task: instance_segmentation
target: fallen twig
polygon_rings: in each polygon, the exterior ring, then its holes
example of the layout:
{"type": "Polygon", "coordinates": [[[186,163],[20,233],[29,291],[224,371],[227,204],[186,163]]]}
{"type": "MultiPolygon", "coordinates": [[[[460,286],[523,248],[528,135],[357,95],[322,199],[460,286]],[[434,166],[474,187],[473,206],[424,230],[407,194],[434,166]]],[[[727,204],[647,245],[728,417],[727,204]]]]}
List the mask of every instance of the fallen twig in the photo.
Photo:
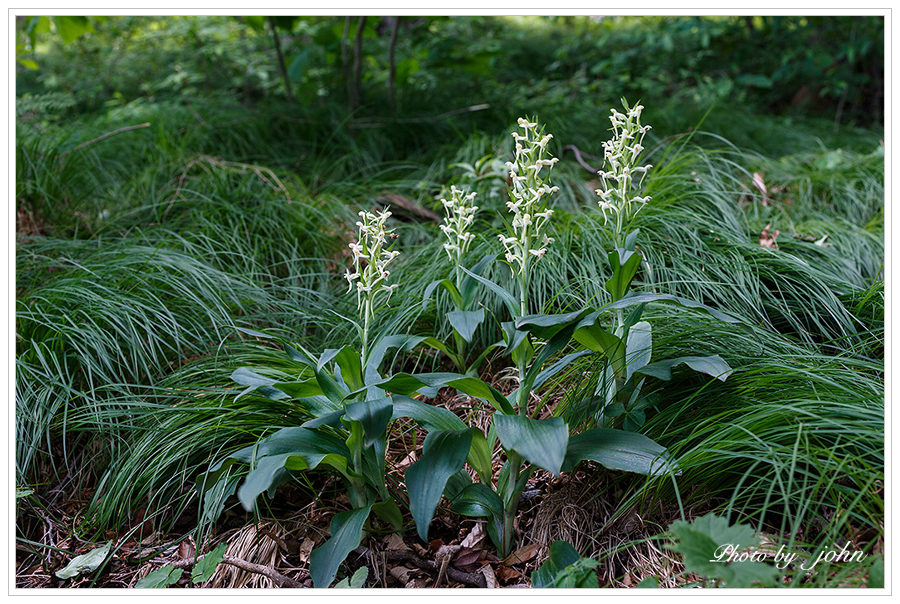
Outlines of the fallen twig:
{"type": "Polygon", "coordinates": [[[125,127],[118,129],[86,142],[82,143],[71,149],[60,154],[59,158],[61,159],[73,152],[90,145],[101,141],[111,137],[125,132],[149,127],[152,124],[148,123],[125,127]]]}
{"type": "MultiPolygon", "coordinates": [[[[411,550],[389,550],[382,552],[389,561],[397,561],[408,562],[420,568],[437,574],[440,570],[438,566],[435,562],[424,559],[411,550]]],[[[480,573],[466,573],[448,565],[445,570],[445,575],[451,580],[471,586],[476,587],[483,588],[487,587],[485,576],[480,573]]]]}
{"type": "Polygon", "coordinates": [[[598,171],[586,163],[583,158],[582,153],[576,146],[572,145],[566,145],[564,148],[564,152],[568,150],[572,151],[575,156],[577,162],[583,167],[594,174],[596,174],[598,171]]]}
{"type": "MultiPolygon", "coordinates": [[[[270,579],[276,587],[300,588],[304,588],[304,585],[295,580],[288,577],[271,568],[257,564],[229,555],[224,555],[222,562],[236,567],[249,572],[262,575],[270,579]]],[[[183,560],[172,563],[175,568],[192,568],[196,562],[200,560],[205,556],[199,556],[196,561],[192,559],[183,560]]]]}

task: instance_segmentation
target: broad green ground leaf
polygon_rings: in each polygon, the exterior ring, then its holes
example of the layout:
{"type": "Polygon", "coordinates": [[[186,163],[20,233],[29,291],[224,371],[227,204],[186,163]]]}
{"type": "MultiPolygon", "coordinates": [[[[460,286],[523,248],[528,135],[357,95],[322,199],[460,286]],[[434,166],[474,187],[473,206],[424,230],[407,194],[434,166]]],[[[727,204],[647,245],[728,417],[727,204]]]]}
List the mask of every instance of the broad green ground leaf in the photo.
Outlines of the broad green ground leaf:
{"type": "Polygon", "coordinates": [[[363,588],[368,577],[368,567],[364,566],[356,571],[351,577],[344,578],[335,585],[334,588],[347,588],[358,589],[363,588]]]}
{"type": "Polygon", "coordinates": [[[221,543],[216,548],[209,552],[201,559],[194,566],[191,573],[191,582],[194,584],[200,584],[209,580],[213,575],[217,567],[223,560],[227,547],[227,543],[221,543]]]}
{"type": "Polygon", "coordinates": [[[870,568],[868,581],[867,582],[867,588],[872,589],[880,589],[884,588],[884,560],[880,559],[874,562],[870,568]]]}
{"type": "Polygon", "coordinates": [[[565,457],[569,438],[568,427],[562,418],[556,417],[541,420],[515,415],[494,414],[493,421],[499,439],[507,451],[515,451],[532,464],[558,475],[565,457]]]}
{"type": "Polygon", "coordinates": [[[85,554],[73,558],[66,567],[55,573],[58,578],[63,579],[69,579],[82,574],[88,574],[96,570],[102,565],[111,550],[112,543],[110,542],[102,546],[94,549],[85,554]]]}
{"type": "Polygon", "coordinates": [[[403,352],[410,351],[428,338],[421,336],[412,336],[404,334],[396,334],[380,339],[369,353],[369,357],[366,361],[366,380],[371,375],[375,375],[380,367],[388,350],[396,348],[403,352]]]}
{"type": "Polygon", "coordinates": [[[172,565],[166,565],[150,573],[136,582],[134,588],[147,588],[152,589],[165,588],[178,582],[183,574],[183,570],[172,565]]]}
{"type": "Polygon", "coordinates": [[[410,511],[416,524],[418,533],[421,539],[426,542],[429,526],[449,478],[463,467],[470,450],[473,434],[475,428],[459,431],[450,431],[430,432],[426,438],[422,457],[408,468],[405,474],[405,480],[409,496],[410,511]]]}
{"type": "Polygon", "coordinates": [[[383,437],[393,414],[392,401],[390,397],[351,403],[346,405],[346,417],[351,420],[360,422],[363,427],[365,437],[363,442],[366,447],[372,446],[375,442],[383,437]]]}
{"type": "Polygon", "coordinates": [[[65,43],[69,43],[86,33],[93,32],[94,28],[86,16],[63,16],[57,15],[52,18],[56,27],[57,32],[65,43]]]}
{"type": "Polygon", "coordinates": [[[703,373],[724,381],[730,376],[733,370],[718,354],[706,357],[689,356],[655,362],[642,367],[636,370],[637,373],[654,377],[665,381],[672,380],[671,369],[677,365],[684,364],[698,372],[703,373]]]}
{"type": "Polygon", "coordinates": [[[256,390],[262,395],[272,400],[279,400],[284,398],[288,398],[289,395],[272,386],[278,382],[277,380],[260,375],[246,367],[241,367],[234,371],[231,376],[232,380],[241,385],[249,387],[236,397],[236,400],[249,393],[256,390]]]}
{"type": "Polygon", "coordinates": [[[681,520],[671,523],[669,530],[673,543],[669,548],[682,554],[687,571],[709,578],[719,578],[726,587],[735,588],[751,587],[753,583],[758,581],[764,585],[771,583],[778,572],[776,568],[765,563],[747,560],[727,562],[730,551],[739,552],[748,548],[758,546],[759,541],[751,527],[738,524],[730,526],[727,520],[711,513],[690,523],[681,520]],[[730,545],[734,550],[727,550],[730,545]]]}
{"type": "Polygon", "coordinates": [[[349,553],[358,547],[362,539],[364,525],[369,516],[372,505],[350,510],[335,515],[331,523],[331,537],[324,543],[310,554],[309,563],[310,572],[315,588],[326,588],[330,586],[340,565],[346,558],[349,553]]]}
{"type": "Polygon", "coordinates": [[[532,574],[532,583],[534,588],[598,588],[598,581],[594,569],[598,565],[598,561],[588,558],[583,558],[572,545],[565,541],[556,541],[549,547],[549,557],[539,569],[532,574]]]}
{"type": "Polygon", "coordinates": [[[562,471],[571,471],[580,461],[587,460],[595,461],[610,469],[627,471],[648,475],[660,475],[666,473],[670,463],[665,455],[665,448],[644,435],[606,428],[595,428],[569,438],[568,447],[562,467],[562,471]]]}
{"type": "MultiPolygon", "coordinates": [[[[463,300],[463,305],[458,307],[461,309],[469,308],[474,298],[477,287],[477,282],[468,276],[462,281],[460,294],[461,293],[463,300]]],[[[471,273],[480,276],[485,267],[489,265],[497,257],[494,253],[486,256],[470,269],[471,273]]]]}
{"type": "Polygon", "coordinates": [[[451,325],[465,341],[471,343],[475,331],[485,318],[484,309],[479,309],[475,311],[466,311],[458,310],[448,313],[447,317],[451,325]]]}

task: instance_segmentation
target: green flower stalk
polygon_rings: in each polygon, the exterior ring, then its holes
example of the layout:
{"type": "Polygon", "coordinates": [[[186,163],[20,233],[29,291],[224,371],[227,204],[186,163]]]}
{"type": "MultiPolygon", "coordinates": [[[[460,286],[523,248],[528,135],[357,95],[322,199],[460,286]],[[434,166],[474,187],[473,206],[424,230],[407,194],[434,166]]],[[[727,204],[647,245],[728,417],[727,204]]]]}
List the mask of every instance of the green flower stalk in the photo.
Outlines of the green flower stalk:
{"type": "Polygon", "coordinates": [[[367,358],[369,333],[374,314],[381,304],[385,304],[399,284],[388,285],[387,280],[390,274],[387,267],[400,253],[386,248],[387,238],[396,236],[385,228],[387,219],[392,215],[390,211],[383,211],[378,214],[362,211],[358,215],[363,219],[356,222],[359,232],[358,240],[348,246],[352,253],[355,272],[347,269],[344,277],[349,283],[348,294],[356,290],[358,308],[363,321],[362,336],[363,358],[367,358]]]}
{"type": "Polygon", "coordinates": [[[548,208],[547,200],[551,194],[557,191],[559,187],[551,187],[549,183],[549,171],[559,158],[551,157],[546,148],[552,134],[543,135],[543,127],[538,131],[538,124],[519,117],[518,124],[522,131],[512,133],[516,143],[514,162],[507,162],[511,184],[509,188],[510,201],[506,204],[513,216],[511,225],[512,231],[508,236],[498,235],[506,250],[505,260],[517,271],[520,287],[521,315],[527,315],[527,292],[532,264],[542,258],[553,241],[544,231],[554,210],[548,208]]]}
{"type": "Polygon", "coordinates": [[[640,120],[643,106],[639,104],[633,108],[629,108],[623,98],[625,114],[619,112],[615,109],[611,109],[612,139],[603,143],[605,161],[609,169],[598,171],[603,183],[603,188],[595,190],[600,198],[598,203],[607,223],[609,219],[608,213],[615,218],[615,247],[621,247],[624,243],[627,229],[634,217],[651,198],[639,195],[645,177],[652,165],[638,165],[638,160],[644,148],[642,144],[644,136],[651,126],[642,126],[640,120]]]}
{"type": "Polygon", "coordinates": [[[478,207],[474,205],[475,192],[467,193],[451,185],[450,199],[440,199],[446,211],[445,222],[439,226],[449,241],[443,245],[455,270],[456,286],[460,289],[460,267],[471,243],[474,239],[474,233],[468,232],[474,221],[474,217],[478,207]]]}

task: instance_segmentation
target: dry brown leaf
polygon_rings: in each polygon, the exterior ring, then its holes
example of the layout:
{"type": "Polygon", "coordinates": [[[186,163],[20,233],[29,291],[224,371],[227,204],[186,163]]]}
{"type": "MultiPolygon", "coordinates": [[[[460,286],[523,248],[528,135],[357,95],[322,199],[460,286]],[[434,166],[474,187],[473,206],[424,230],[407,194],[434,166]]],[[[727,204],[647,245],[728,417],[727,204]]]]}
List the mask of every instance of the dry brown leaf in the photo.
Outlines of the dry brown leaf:
{"type": "Polygon", "coordinates": [[[192,539],[188,538],[181,542],[179,545],[177,552],[178,557],[182,560],[192,560],[195,556],[195,548],[192,539]]]}
{"type": "Polygon", "coordinates": [[[302,562],[308,562],[309,557],[311,553],[315,546],[315,541],[309,537],[305,537],[302,542],[299,549],[299,557],[302,562]]]}
{"type": "Polygon", "coordinates": [[[484,540],[485,534],[484,523],[478,522],[480,523],[475,524],[467,536],[463,540],[460,545],[464,548],[474,548],[484,540]]]}
{"type": "Polygon", "coordinates": [[[505,566],[500,565],[496,570],[496,574],[502,582],[507,583],[512,580],[516,580],[522,577],[522,573],[515,569],[505,566]]]}
{"type": "Polygon", "coordinates": [[[760,235],[759,244],[764,247],[775,249],[778,249],[777,242],[777,238],[780,233],[779,229],[770,234],[771,225],[767,224],[760,235]]]}
{"type": "Polygon", "coordinates": [[[390,533],[383,541],[383,542],[387,550],[408,550],[410,549],[399,535],[395,533],[390,533]]]}
{"type": "Polygon", "coordinates": [[[525,562],[536,556],[540,549],[540,545],[536,543],[533,543],[520,548],[508,556],[501,564],[504,566],[510,566],[525,562]]]}
{"type": "Polygon", "coordinates": [[[481,560],[484,554],[484,550],[477,550],[469,548],[461,548],[457,554],[453,562],[454,566],[459,568],[475,564],[480,560],[481,560]]]}
{"type": "Polygon", "coordinates": [[[490,589],[499,587],[496,577],[491,566],[487,564],[481,567],[481,572],[484,576],[486,581],[486,587],[490,589]]]}
{"type": "Polygon", "coordinates": [[[768,205],[768,191],[763,179],[763,175],[759,173],[753,172],[753,183],[756,188],[759,189],[762,194],[762,201],[763,205],[768,205]]]}

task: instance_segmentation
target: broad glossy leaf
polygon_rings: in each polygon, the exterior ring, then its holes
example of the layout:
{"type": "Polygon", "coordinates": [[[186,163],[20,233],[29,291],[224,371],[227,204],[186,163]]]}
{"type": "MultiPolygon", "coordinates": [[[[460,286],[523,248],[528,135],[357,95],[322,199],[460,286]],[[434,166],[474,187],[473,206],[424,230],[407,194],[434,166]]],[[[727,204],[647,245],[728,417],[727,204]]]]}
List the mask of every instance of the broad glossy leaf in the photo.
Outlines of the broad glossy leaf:
{"type": "Polygon", "coordinates": [[[73,558],[66,567],[55,573],[58,578],[63,579],[69,579],[82,574],[88,574],[95,571],[102,565],[109,553],[112,545],[112,541],[103,546],[93,549],[87,553],[73,558]]]}
{"type": "Polygon", "coordinates": [[[509,353],[518,349],[526,339],[528,334],[526,331],[516,329],[515,322],[511,321],[507,322],[502,322],[501,325],[506,343],[506,351],[509,353]]]}
{"type": "Polygon", "coordinates": [[[684,364],[698,372],[709,375],[723,381],[733,372],[732,368],[718,354],[706,357],[689,356],[655,362],[640,368],[635,372],[667,381],[672,379],[671,369],[677,365],[684,364]]]}
{"type": "Polygon", "coordinates": [[[408,468],[405,474],[405,480],[409,496],[410,511],[416,524],[418,533],[421,539],[427,542],[428,529],[447,482],[449,478],[463,467],[470,450],[474,428],[468,430],[431,432],[426,438],[422,457],[408,468]]]}
{"type": "Polygon", "coordinates": [[[644,435],[606,428],[595,428],[569,438],[568,447],[562,467],[562,471],[571,471],[581,460],[589,460],[597,462],[610,469],[627,471],[648,475],[664,475],[672,465],[665,454],[665,448],[644,435]]]}
{"type": "Polygon", "coordinates": [[[236,400],[257,389],[260,394],[272,400],[279,400],[290,397],[289,395],[272,386],[278,382],[277,380],[260,375],[246,367],[241,367],[234,371],[231,376],[232,380],[241,385],[249,387],[236,397],[236,400]]]}
{"type": "Polygon", "coordinates": [[[519,313],[519,301],[511,294],[499,285],[464,268],[461,268],[465,273],[478,282],[486,286],[490,290],[498,296],[507,308],[511,316],[516,317],[519,313]]]}
{"type": "Polygon", "coordinates": [[[626,381],[631,378],[634,372],[644,367],[649,363],[652,352],[652,328],[648,322],[643,321],[633,325],[629,330],[626,345],[626,381]]]}
{"type": "Polygon", "coordinates": [[[177,568],[170,564],[164,566],[157,570],[150,573],[136,582],[134,588],[147,588],[154,589],[165,588],[178,582],[183,574],[183,569],[177,568]]]}
{"type": "Polygon", "coordinates": [[[556,541],[549,547],[549,557],[539,569],[532,574],[532,583],[534,588],[597,588],[598,584],[596,575],[593,570],[598,564],[596,560],[583,558],[572,545],[565,541],[556,541]]]}
{"type": "Polygon", "coordinates": [[[388,350],[396,348],[403,352],[411,350],[427,339],[422,336],[413,336],[405,334],[396,334],[380,339],[372,349],[366,362],[366,371],[367,377],[374,369],[375,373],[379,369],[388,350]]]}
{"type": "MultiPolygon", "coordinates": [[[[477,286],[477,282],[468,276],[462,280],[461,289],[461,293],[463,300],[463,306],[458,307],[461,309],[469,308],[474,298],[477,286]]],[[[491,263],[496,257],[495,253],[486,256],[470,269],[472,273],[480,276],[485,267],[491,263]]]]}
{"type": "Polygon", "coordinates": [[[459,310],[448,313],[447,317],[451,325],[465,341],[471,343],[475,331],[485,318],[484,309],[479,309],[475,311],[463,311],[459,310]]]}
{"type": "Polygon", "coordinates": [[[323,396],[323,391],[314,377],[309,379],[295,382],[275,382],[273,388],[281,392],[290,397],[297,399],[303,399],[315,396],[323,396]]]}
{"type": "Polygon", "coordinates": [[[488,534],[496,546],[500,548],[503,541],[504,532],[503,519],[503,504],[498,495],[483,483],[469,483],[451,503],[451,510],[458,514],[473,517],[487,517],[488,534]]]}
{"type": "Polygon", "coordinates": [[[393,410],[392,419],[408,417],[416,421],[428,431],[439,430],[466,430],[466,425],[460,418],[446,408],[433,406],[411,398],[407,396],[393,395],[393,410]]]}
{"type": "Polygon", "coordinates": [[[309,560],[309,567],[315,588],[326,588],[330,586],[340,565],[346,558],[349,553],[358,547],[362,539],[364,525],[369,516],[372,505],[350,510],[336,514],[331,523],[331,537],[319,547],[311,553],[309,560]]]}
{"type": "Polygon", "coordinates": [[[373,504],[372,510],[379,518],[392,526],[395,531],[402,531],[403,519],[403,515],[396,502],[391,497],[383,501],[373,504]]]}
{"type": "Polygon", "coordinates": [[[668,302],[677,304],[686,308],[701,310],[709,314],[719,320],[728,323],[740,323],[740,320],[700,303],[688,299],[666,294],[642,293],[633,293],[625,296],[621,299],[604,306],[599,310],[611,310],[630,307],[639,304],[654,302],[668,302]]]}
{"type": "Polygon", "coordinates": [[[362,368],[359,354],[350,346],[348,345],[341,348],[334,358],[335,363],[340,367],[340,373],[344,382],[351,391],[355,391],[364,387],[362,368]]]}
{"type": "Polygon", "coordinates": [[[358,589],[363,588],[368,577],[368,567],[362,566],[353,573],[352,577],[347,577],[343,579],[334,586],[335,589],[340,588],[345,588],[358,589]]]}
{"type": "Polygon", "coordinates": [[[515,319],[515,328],[526,331],[539,338],[547,340],[554,336],[559,330],[568,325],[578,322],[588,311],[586,308],[578,311],[563,314],[547,315],[543,314],[529,315],[515,319]]]}
{"type": "Polygon", "coordinates": [[[541,420],[515,415],[494,414],[493,420],[499,439],[507,451],[515,451],[532,464],[542,468],[555,475],[559,474],[566,452],[569,438],[568,427],[562,418],[556,417],[541,420]]]}
{"type": "Polygon", "coordinates": [[[444,287],[450,295],[454,305],[457,309],[461,309],[465,308],[464,299],[452,281],[448,279],[440,279],[431,282],[426,288],[423,297],[423,310],[424,310],[434,291],[439,286],[444,287]]]}
{"type": "Polygon", "coordinates": [[[612,278],[605,283],[605,287],[612,297],[613,302],[619,300],[628,292],[631,283],[640,265],[641,257],[637,252],[630,251],[620,248],[618,248],[608,253],[608,259],[613,272],[612,278]]]}
{"type": "Polygon", "coordinates": [[[351,420],[361,422],[365,436],[363,443],[367,447],[371,446],[378,440],[382,438],[391,419],[393,411],[392,401],[390,397],[346,404],[346,417],[351,420]]]}
{"type": "Polygon", "coordinates": [[[93,32],[94,28],[86,16],[65,16],[57,15],[52,17],[58,34],[65,43],[71,42],[86,33],[93,32]]]}
{"type": "Polygon", "coordinates": [[[625,370],[625,345],[620,338],[602,328],[594,321],[589,322],[588,317],[579,322],[578,327],[573,335],[574,339],[589,349],[603,354],[609,359],[614,371],[619,375],[625,370]]]}
{"type": "Polygon", "coordinates": [[[466,394],[483,400],[495,408],[505,413],[514,413],[508,400],[498,391],[478,378],[452,373],[429,373],[412,375],[405,373],[397,373],[390,378],[378,383],[383,389],[397,394],[408,395],[415,393],[424,387],[438,388],[447,387],[455,388],[466,394]]]}

